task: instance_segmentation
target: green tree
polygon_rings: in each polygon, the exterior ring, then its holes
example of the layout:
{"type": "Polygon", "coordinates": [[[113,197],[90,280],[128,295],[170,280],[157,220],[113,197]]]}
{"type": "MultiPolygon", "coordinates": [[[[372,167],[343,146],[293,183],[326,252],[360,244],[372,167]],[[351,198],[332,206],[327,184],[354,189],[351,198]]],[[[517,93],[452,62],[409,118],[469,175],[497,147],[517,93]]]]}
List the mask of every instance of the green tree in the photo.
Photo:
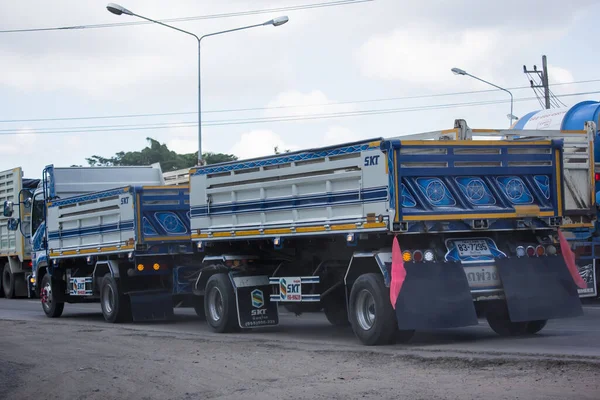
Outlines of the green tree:
{"type": "MultiPolygon", "coordinates": [[[[136,166],[149,165],[155,163],[160,163],[162,171],[170,171],[188,168],[195,166],[197,162],[197,153],[179,154],[171,150],[165,145],[152,138],[147,138],[149,145],[140,151],[126,152],[121,151],[117,153],[112,157],[107,158],[99,155],[94,155],[85,159],[90,166],[136,166]]],[[[203,158],[207,164],[211,164],[237,160],[236,156],[231,154],[215,153],[203,153],[203,158]]]]}

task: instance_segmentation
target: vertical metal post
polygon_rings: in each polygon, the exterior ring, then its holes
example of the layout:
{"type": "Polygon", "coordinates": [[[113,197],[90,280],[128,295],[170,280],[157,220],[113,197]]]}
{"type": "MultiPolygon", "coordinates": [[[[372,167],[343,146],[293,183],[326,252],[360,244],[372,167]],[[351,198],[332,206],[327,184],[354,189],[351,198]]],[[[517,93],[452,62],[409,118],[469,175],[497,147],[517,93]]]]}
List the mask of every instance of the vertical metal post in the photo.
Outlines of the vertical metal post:
{"type": "Polygon", "coordinates": [[[544,88],[545,100],[545,106],[546,110],[551,108],[550,97],[549,83],[548,74],[547,63],[547,59],[546,55],[542,55],[542,60],[543,66],[542,84],[544,88]]]}
{"type": "Polygon", "coordinates": [[[201,40],[202,39],[198,38],[198,157],[197,155],[198,162],[198,166],[203,166],[202,149],[202,128],[201,105],[201,47],[201,40]]]}

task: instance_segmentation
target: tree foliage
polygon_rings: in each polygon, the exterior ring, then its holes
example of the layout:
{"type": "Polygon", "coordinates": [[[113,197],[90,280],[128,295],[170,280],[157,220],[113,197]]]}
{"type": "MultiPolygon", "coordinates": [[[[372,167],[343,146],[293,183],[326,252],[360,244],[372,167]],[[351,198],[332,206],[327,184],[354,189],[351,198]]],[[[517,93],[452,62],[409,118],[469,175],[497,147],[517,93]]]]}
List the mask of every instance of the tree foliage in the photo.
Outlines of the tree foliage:
{"type": "MultiPolygon", "coordinates": [[[[185,154],[179,154],[171,150],[165,145],[152,138],[147,138],[149,145],[140,151],[125,152],[121,151],[108,158],[96,155],[86,158],[86,160],[90,166],[140,166],[149,165],[155,163],[160,163],[162,171],[170,171],[188,168],[195,166],[197,162],[197,156],[198,152],[185,154]]],[[[231,154],[215,153],[203,153],[203,158],[206,164],[212,164],[229,161],[237,160],[236,156],[231,154]]]]}

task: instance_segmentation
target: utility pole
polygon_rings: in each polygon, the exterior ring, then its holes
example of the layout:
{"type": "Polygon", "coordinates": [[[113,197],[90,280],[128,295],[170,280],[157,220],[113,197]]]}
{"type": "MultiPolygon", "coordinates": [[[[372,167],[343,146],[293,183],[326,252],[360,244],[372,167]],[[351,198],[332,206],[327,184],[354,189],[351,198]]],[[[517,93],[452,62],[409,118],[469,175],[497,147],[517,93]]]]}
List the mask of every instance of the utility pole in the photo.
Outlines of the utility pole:
{"type": "Polygon", "coordinates": [[[538,70],[536,65],[533,66],[533,70],[528,70],[524,64],[523,69],[524,73],[528,75],[532,74],[536,74],[540,79],[541,84],[536,84],[533,79],[530,79],[530,83],[531,87],[538,96],[537,89],[543,89],[545,108],[550,109],[551,108],[550,95],[548,74],[547,65],[547,58],[544,54],[542,57],[542,71],[538,70]]]}

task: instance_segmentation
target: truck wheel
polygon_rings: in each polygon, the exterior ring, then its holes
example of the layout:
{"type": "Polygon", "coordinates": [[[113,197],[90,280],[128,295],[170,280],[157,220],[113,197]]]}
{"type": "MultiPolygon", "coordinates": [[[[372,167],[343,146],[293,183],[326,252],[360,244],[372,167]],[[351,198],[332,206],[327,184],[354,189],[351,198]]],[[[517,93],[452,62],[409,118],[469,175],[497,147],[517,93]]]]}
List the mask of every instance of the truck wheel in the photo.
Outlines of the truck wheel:
{"type": "Polygon", "coordinates": [[[15,284],[14,275],[11,271],[9,262],[4,265],[2,276],[2,287],[6,298],[11,299],[15,298],[15,284]]]}
{"type": "Polygon", "coordinates": [[[206,285],[204,301],[204,305],[206,320],[213,330],[219,333],[233,332],[239,329],[239,325],[237,320],[236,301],[234,290],[227,274],[220,273],[211,276],[208,280],[206,285]]]}
{"type": "Polygon", "coordinates": [[[102,311],[105,321],[112,323],[124,322],[131,319],[131,310],[128,296],[122,294],[117,282],[112,275],[109,273],[103,277],[101,284],[100,299],[102,311]]]}
{"type": "Polygon", "coordinates": [[[527,322],[525,332],[530,335],[533,335],[539,332],[546,326],[547,322],[547,320],[536,320],[538,321],[533,321],[527,322]]]}
{"type": "Polygon", "coordinates": [[[499,335],[502,336],[516,336],[525,334],[527,332],[528,324],[527,322],[512,322],[507,311],[494,311],[486,313],[486,318],[491,329],[499,335]]]}
{"type": "Polygon", "coordinates": [[[337,326],[349,326],[350,322],[348,318],[348,314],[347,309],[345,306],[338,304],[333,303],[324,305],[324,312],[327,319],[332,325],[337,326]]]}
{"type": "Polygon", "coordinates": [[[382,275],[374,273],[369,273],[360,276],[355,282],[351,290],[349,304],[350,308],[349,317],[352,328],[355,334],[362,343],[366,345],[376,345],[389,344],[394,342],[396,338],[396,334],[398,330],[396,316],[387,295],[389,290],[385,286],[382,275]]]}
{"type": "Polygon", "coordinates": [[[195,296],[193,299],[193,303],[194,309],[198,317],[202,320],[206,320],[206,317],[204,305],[204,297],[200,296],[195,296]]]}
{"type": "Polygon", "coordinates": [[[51,275],[45,274],[43,278],[41,283],[40,296],[43,310],[48,317],[53,318],[57,318],[61,316],[63,312],[64,308],[64,303],[56,301],[53,295],[53,289],[56,289],[56,285],[52,283],[51,275]]]}

